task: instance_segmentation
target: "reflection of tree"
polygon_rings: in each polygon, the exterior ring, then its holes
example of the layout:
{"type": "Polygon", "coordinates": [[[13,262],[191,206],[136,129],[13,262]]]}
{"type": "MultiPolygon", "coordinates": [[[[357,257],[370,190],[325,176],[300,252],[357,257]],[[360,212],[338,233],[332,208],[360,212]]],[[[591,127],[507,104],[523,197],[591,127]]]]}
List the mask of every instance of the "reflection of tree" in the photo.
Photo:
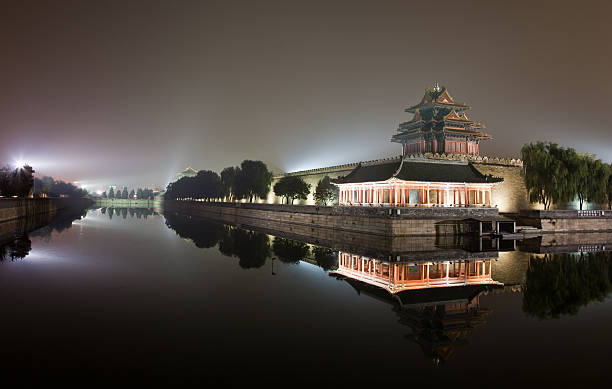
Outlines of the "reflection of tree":
{"type": "Polygon", "coordinates": [[[319,246],[315,246],[312,250],[314,258],[318,265],[325,270],[338,270],[338,254],[331,249],[319,246]]]}
{"type": "Polygon", "coordinates": [[[60,233],[70,228],[74,220],[79,220],[85,217],[87,213],[87,209],[69,209],[60,211],[47,225],[30,233],[31,236],[37,236],[43,238],[47,242],[49,242],[53,231],[60,233]]]}
{"type": "Polygon", "coordinates": [[[177,234],[183,238],[192,240],[197,247],[202,248],[209,248],[215,246],[219,240],[223,237],[225,229],[224,226],[213,222],[202,220],[194,220],[189,216],[178,214],[165,214],[166,224],[169,228],[174,230],[177,234]]]}
{"type": "Polygon", "coordinates": [[[11,260],[18,259],[22,259],[26,257],[29,253],[31,249],[31,241],[29,238],[27,233],[20,233],[15,235],[14,239],[0,246],[0,261],[10,258],[11,260]]]}
{"type": "Polygon", "coordinates": [[[297,241],[291,240],[285,238],[275,237],[273,243],[272,247],[275,255],[283,262],[288,263],[297,263],[305,259],[309,255],[310,251],[309,247],[305,243],[297,241]]]}
{"type": "Polygon", "coordinates": [[[146,218],[151,215],[157,215],[159,214],[150,208],[141,208],[119,207],[104,207],[100,209],[101,214],[109,213],[108,214],[110,220],[115,215],[121,215],[122,219],[126,219],[128,214],[131,218],[135,217],[139,219],[146,218]]]}
{"type": "Polygon", "coordinates": [[[239,266],[246,269],[251,268],[258,268],[264,265],[266,261],[271,255],[271,251],[269,238],[266,234],[235,228],[231,228],[224,236],[219,243],[219,251],[226,256],[235,256],[239,258],[239,266]]]}
{"type": "Polygon", "coordinates": [[[576,315],[580,307],[592,302],[603,301],[612,290],[612,254],[607,252],[599,252],[576,255],[570,254],[548,255],[542,258],[532,257],[526,275],[526,282],[523,303],[523,309],[527,314],[542,319],[558,318],[562,315],[576,315]]]}

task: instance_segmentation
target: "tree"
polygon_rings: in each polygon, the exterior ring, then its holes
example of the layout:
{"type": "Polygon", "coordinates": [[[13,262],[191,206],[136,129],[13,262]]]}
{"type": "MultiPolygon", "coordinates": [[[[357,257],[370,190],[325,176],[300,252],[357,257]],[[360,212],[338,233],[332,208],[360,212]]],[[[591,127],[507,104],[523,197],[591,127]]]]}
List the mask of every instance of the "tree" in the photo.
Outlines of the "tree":
{"type": "Polygon", "coordinates": [[[143,192],[141,188],[138,188],[136,193],[137,199],[142,199],[143,196],[143,192]]]}
{"type": "Polygon", "coordinates": [[[317,204],[326,205],[329,203],[333,204],[337,201],[338,195],[338,188],[335,184],[331,183],[331,180],[329,176],[326,176],[318,182],[315,192],[314,197],[317,204]]]}
{"type": "Polygon", "coordinates": [[[236,179],[235,191],[234,194],[237,199],[248,199],[251,203],[256,198],[266,198],[269,192],[272,179],[272,173],[268,170],[266,165],[261,161],[244,160],[241,164],[240,171],[236,179]]]}
{"type": "Polygon", "coordinates": [[[223,196],[227,198],[229,201],[233,201],[235,198],[234,194],[235,190],[236,180],[240,173],[240,167],[227,167],[221,171],[220,175],[222,184],[223,192],[223,196]]]}
{"type": "Polygon", "coordinates": [[[291,199],[291,204],[293,204],[294,199],[307,199],[308,195],[310,192],[310,184],[307,184],[301,177],[293,176],[283,176],[274,186],[274,193],[278,196],[285,197],[287,205],[291,199]]]}
{"type": "Polygon", "coordinates": [[[208,170],[202,170],[197,173],[195,180],[195,190],[191,197],[201,198],[210,201],[219,198],[223,196],[223,191],[222,184],[220,176],[216,172],[208,170]]]}
{"type": "Polygon", "coordinates": [[[102,194],[102,198],[107,198],[107,193],[105,190],[102,194]]]}
{"type": "Polygon", "coordinates": [[[31,166],[25,165],[22,167],[18,167],[14,169],[9,166],[6,166],[0,169],[0,194],[3,196],[10,197],[14,196],[19,197],[27,197],[30,193],[31,188],[34,184],[34,179],[33,175],[34,171],[31,166]]]}
{"type": "Polygon", "coordinates": [[[121,194],[121,198],[124,199],[128,199],[128,191],[126,187],[124,185],[124,187],[121,194]]]}
{"type": "Polygon", "coordinates": [[[605,203],[607,195],[607,188],[612,172],[609,166],[600,160],[591,159],[589,163],[590,180],[587,187],[586,198],[590,203],[601,204],[605,203]]]}
{"type": "Polygon", "coordinates": [[[112,187],[111,186],[108,196],[109,199],[114,199],[115,197],[114,188],[112,187]]]}
{"type": "Polygon", "coordinates": [[[129,194],[129,199],[134,199],[135,193],[133,189],[132,189],[129,194]]]}
{"type": "Polygon", "coordinates": [[[573,200],[576,194],[575,180],[571,179],[568,164],[575,153],[574,149],[564,149],[555,144],[551,143],[538,142],[535,144],[524,145],[521,151],[523,162],[523,175],[529,196],[531,202],[541,202],[545,209],[549,209],[552,203],[556,203],[567,202],[573,200]]]}

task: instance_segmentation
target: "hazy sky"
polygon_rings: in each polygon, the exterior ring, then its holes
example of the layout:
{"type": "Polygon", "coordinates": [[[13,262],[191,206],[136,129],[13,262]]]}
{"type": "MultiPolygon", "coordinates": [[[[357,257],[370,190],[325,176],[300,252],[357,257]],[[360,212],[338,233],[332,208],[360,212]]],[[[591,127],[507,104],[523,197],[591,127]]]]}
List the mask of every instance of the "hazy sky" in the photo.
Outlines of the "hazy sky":
{"type": "Polygon", "coordinates": [[[484,122],[495,140],[481,143],[482,155],[517,157],[523,142],[549,140],[598,154],[603,160],[612,161],[611,105],[612,101],[611,2],[507,1],[287,1],[94,1],[3,1],[0,17],[0,134],[0,161],[11,162],[20,158],[31,163],[39,172],[92,184],[94,190],[105,185],[164,185],[188,164],[197,169],[219,170],[245,159],[262,159],[278,172],[398,155],[402,147],[389,141],[399,123],[412,117],[402,109],[419,101],[425,90],[436,82],[446,86],[456,100],[472,105],[471,118],[484,122]]]}

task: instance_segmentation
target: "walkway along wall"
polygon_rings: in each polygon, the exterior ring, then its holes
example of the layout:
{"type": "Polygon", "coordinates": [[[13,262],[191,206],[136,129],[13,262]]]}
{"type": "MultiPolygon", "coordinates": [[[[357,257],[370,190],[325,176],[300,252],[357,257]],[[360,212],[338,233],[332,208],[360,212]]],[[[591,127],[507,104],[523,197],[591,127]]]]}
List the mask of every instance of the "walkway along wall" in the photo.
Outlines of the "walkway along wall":
{"type": "Polygon", "coordinates": [[[476,234],[478,226],[469,219],[494,219],[500,217],[496,208],[422,208],[356,207],[334,207],[245,203],[210,203],[191,201],[166,201],[164,205],[165,210],[176,211],[197,216],[208,217],[235,223],[237,218],[248,218],[280,222],[286,224],[288,229],[291,225],[318,227],[383,236],[425,236],[476,234]]]}

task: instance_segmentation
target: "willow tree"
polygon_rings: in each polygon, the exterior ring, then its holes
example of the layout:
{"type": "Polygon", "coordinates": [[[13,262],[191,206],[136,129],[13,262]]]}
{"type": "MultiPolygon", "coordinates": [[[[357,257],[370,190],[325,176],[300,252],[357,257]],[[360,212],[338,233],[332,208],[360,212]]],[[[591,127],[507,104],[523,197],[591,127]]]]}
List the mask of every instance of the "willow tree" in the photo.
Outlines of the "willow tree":
{"type": "Polygon", "coordinates": [[[601,161],[591,158],[588,163],[589,167],[590,177],[586,193],[586,200],[591,203],[601,204],[605,203],[611,173],[612,173],[609,166],[601,161]]]}
{"type": "Polygon", "coordinates": [[[551,143],[537,142],[538,143],[524,145],[521,151],[521,156],[523,160],[523,175],[529,196],[530,202],[539,202],[543,204],[545,209],[550,209],[551,204],[570,201],[574,198],[576,192],[574,182],[570,176],[570,171],[568,168],[567,162],[575,152],[571,149],[565,149],[561,148],[556,144],[551,143]]]}
{"type": "Polygon", "coordinates": [[[568,149],[564,161],[568,167],[570,174],[571,186],[575,191],[575,196],[579,203],[580,210],[582,210],[585,202],[600,204],[604,202],[606,198],[606,189],[610,173],[609,167],[600,160],[589,154],[578,154],[572,149],[568,149]]]}

